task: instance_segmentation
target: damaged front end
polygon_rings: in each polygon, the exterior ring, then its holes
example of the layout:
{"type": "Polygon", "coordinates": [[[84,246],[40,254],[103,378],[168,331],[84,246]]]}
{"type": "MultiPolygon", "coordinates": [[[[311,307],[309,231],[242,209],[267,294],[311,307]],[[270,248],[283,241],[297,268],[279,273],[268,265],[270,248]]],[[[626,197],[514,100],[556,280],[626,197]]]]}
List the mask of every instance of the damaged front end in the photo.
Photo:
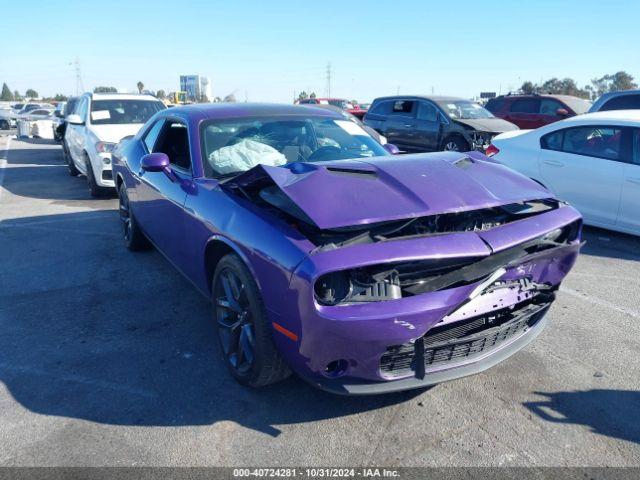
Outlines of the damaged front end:
{"type": "Polygon", "coordinates": [[[573,265],[581,246],[582,218],[573,208],[550,197],[547,191],[529,181],[517,185],[505,173],[504,190],[478,188],[479,179],[486,179],[500,168],[477,163],[475,159],[466,159],[464,169],[452,161],[435,164],[432,169],[463,171],[461,184],[435,196],[427,179],[419,197],[413,189],[407,192],[397,178],[385,178],[391,169],[353,162],[335,172],[324,166],[300,165],[294,173],[285,169],[254,171],[228,186],[236,194],[269,211],[310,242],[307,258],[292,273],[288,303],[297,307],[274,314],[274,320],[299,337],[294,349],[289,340],[276,336],[277,341],[292,368],[321,387],[339,393],[373,393],[419,387],[481,371],[519,350],[543,329],[545,316],[560,284],[573,265]],[[324,178],[340,184],[340,190],[323,192],[324,198],[313,199],[314,187],[324,178]],[[405,206],[371,214],[365,203],[389,203],[395,200],[405,206]],[[354,190],[380,188],[380,199],[354,190]],[[324,200],[329,194],[332,208],[324,200]]]}

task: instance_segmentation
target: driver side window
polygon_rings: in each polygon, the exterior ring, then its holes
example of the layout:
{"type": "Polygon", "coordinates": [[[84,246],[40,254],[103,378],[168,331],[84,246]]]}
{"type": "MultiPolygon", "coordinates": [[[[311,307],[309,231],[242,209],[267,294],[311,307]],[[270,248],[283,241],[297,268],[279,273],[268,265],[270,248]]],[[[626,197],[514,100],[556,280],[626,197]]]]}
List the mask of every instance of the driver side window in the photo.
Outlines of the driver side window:
{"type": "MultiPolygon", "coordinates": [[[[191,162],[187,126],[181,122],[176,120],[167,120],[162,127],[152,151],[165,153],[169,158],[171,165],[183,171],[191,171],[191,162]]],[[[148,135],[151,135],[156,126],[149,131],[148,135]]]]}

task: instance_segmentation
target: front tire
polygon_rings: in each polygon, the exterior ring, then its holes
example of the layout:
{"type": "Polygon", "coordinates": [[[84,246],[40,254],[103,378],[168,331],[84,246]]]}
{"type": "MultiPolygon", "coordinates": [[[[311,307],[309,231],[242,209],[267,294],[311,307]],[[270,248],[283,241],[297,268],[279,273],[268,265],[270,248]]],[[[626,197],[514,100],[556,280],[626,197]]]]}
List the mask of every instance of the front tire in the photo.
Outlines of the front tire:
{"type": "Polygon", "coordinates": [[[128,197],[124,183],[121,183],[118,189],[119,205],[119,213],[122,229],[124,242],[127,248],[132,251],[137,251],[149,249],[151,245],[147,238],[140,229],[131,211],[128,197]]]}
{"type": "Polygon", "coordinates": [[[446,138],[443,143],[443,147],[442,150],[445,151],[464,152],[469,151],[469,146],[465,140],[460,137],[456,136],[452,136],[446,138]]]}
{"type": "Polygon", "coordinates": [[[87,158],[85,162],[86,170],[86,174],[87,180],[89,187],[91,196],[95,198],[102,197],[108,193],[108,189],[104,187],[98,185],[94,175],[90,160],[87,158]]]}
{"type": "Polygon", "coordinates": [[[77,177],[81,172],[77,169],[73,160],[65,145],[63,143],[63,155],[68,168],[69,175],[73,177],[77,177]]]}
{"type": "Polygon", "coordinates": [[[237,255],[229,254],[220,260],[215,270],[212,285],[212,308],[224,361],[233,377],[241,384],[257,388],[276,383],[288,377],[291,373],[279,353],[273,341],[272,331],[260,293],[254,278],[237,255]]]}

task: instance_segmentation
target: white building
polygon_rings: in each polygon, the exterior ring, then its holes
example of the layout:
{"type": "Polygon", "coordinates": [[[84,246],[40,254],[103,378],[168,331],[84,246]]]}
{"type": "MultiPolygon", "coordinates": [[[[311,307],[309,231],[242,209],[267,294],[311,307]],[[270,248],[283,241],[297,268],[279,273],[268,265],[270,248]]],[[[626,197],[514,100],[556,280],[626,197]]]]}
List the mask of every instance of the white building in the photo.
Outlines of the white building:
{"type": "Polygon", "coordinates": [[[187,101],[198,102],[203,100],[203,96],[205,96],[209,102],[212,98],[212,92],[211,83],[208,77],[197,75],[180,75],[180,90],[186,92],[187,101]]]}

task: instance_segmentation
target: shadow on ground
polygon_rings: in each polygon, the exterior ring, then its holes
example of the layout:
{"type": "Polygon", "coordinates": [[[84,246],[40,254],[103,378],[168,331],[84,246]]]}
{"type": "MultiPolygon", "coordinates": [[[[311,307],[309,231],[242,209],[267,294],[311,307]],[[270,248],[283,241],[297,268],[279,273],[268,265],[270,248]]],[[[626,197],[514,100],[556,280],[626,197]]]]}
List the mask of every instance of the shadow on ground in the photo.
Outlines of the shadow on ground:
{"type": "Polygon", "coordinates": [[[581,251],[581,254],[586,255],[621,259],[625,260],[640,261],[640,237],[589,226],[585,226],[583,232],[583,238],[586,242],[581,251]]]}
{"type": "Polygon", "coordinates": [[[546,397],[545,401],[527,402],[523,405],[544,420],[555,423],[583,425],[589,427],[595,433],[636,443],[640,443],[640,424],[638,420],[640,413],[640,392],[636,391],[622,390],[594,389],[595,390],[550,393],[544,392],[534,392],[538,395],[546,397]]]}
{"type": "Polygon", "coordinates": [[[208,303],[158,252],[130,253],[120,242],[117,214],[114,210],[46,216],[0,222],[0,238],[4,253],[0,259],[0,378],[17,401],[33,412],[88,420],[105,424],[159,426],[203,425],[228,420],[274,436],[280,434],[277,425],[307,422],[348,415],[393,405],[419,395],[421,391],[373,397],[339,397],[317,390],[295,378],[259,391],[248,389],[237,384],[228,373],[220,358],[208,303]]]}

